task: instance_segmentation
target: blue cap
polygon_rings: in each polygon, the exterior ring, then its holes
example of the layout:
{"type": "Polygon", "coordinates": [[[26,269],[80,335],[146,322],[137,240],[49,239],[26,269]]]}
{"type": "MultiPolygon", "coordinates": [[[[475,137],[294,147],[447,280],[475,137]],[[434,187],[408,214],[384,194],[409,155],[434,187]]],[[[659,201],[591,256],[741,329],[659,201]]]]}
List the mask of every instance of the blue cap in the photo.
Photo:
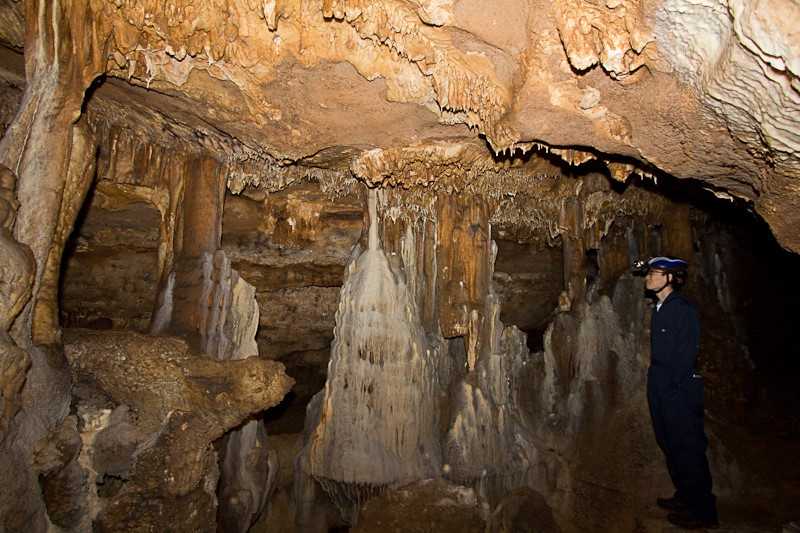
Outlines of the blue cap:
{"type": "Polygon", "coordinates": [[[682,270],[688,269],[688,263],[682,259],[667,257],[653,257],[648,262],[648,266],[650,269],[654,269],[667,271],[682,270]]]}

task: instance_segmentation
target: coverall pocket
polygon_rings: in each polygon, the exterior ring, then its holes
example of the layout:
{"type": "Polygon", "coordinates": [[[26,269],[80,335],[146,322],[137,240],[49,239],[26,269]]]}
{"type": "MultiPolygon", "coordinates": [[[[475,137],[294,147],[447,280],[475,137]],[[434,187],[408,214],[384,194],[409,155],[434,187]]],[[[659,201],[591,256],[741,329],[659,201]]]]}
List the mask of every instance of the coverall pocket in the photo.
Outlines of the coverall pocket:
{"type": "Polygon", "coordinates": [[[696,416],[702,417],[704,413],[704,382],[702,377],[691,377],[685,385],[685,393],[688,406],[691,413],[696,416]]]}

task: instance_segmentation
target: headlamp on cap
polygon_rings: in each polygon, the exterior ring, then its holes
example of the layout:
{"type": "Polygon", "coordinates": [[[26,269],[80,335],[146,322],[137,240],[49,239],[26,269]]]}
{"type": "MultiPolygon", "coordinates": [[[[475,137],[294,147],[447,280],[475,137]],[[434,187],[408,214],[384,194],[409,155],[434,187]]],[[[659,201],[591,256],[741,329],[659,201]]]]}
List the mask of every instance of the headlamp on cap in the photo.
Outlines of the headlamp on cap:
{"type": "Polygon", "coordinates": [[[638,260],[633,263],[631,272],[635,275],[644,276],[651,270],[659,270],[664,272],[681,276],[685,276],[688,269],[688,263],[682,259],[669,257],[660,256],[654,257],[648,260],[638,260]]]}

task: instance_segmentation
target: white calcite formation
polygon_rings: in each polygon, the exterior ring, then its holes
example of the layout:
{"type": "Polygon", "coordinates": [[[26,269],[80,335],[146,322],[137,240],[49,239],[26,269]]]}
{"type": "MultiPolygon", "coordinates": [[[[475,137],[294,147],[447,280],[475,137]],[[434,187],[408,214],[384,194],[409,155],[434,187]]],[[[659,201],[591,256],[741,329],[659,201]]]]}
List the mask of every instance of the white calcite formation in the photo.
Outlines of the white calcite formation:
{"type": "Polygon", "coordinates": [[[798,124],[800,113],[800,44],[796,28],[800,15],[800,7],[794,2],[779,2],[772,0],[746,1],[742,0],[697,2],[682,0],[668,0],[656,9],[655,33],[665,57],[681,77],[694,85],[703,97],[703,102],[728,123],[734,135],[741,141],[751,146],[760,145],[782,164],[795,165],[800,151],[800,131],[798,124]]]}
{"type": "Polygon", "coordinates": [[[328,492],[357,495],[361,486],[366,490],[430,477],[438,473],[441,459],[437,433],[438,414],[435,400],[441,385],[437,383],[434,359],[416,312],[416,305],[401,272],[391,265],[378,238],[376,194],[373,190],[369,199],[370,222],[368,248],[358,255],[348,268],[342,293],[326,386],[322,394],[319,424],[312,430],[307,447],[309,473],[322,482],[328,492]]]}
{"type": "MultiPolygon", "coordinates": [[[[202,398],[222,420],[211,421],[179,402],[153,419],[160,443],[138,464],[137,487],[122,507],[97,514],[109,528],[138,524],[138,509],[168,458],[178,470],[195,443],[172,450],[169,440],[194,424],[203,439],[193,476],[158,488],[203,496],[192,519],[213,530],[216,472],[209,443],[281,399],[290,382],[226,415],[226,367],[259,367],[256,329],[292,330],[280,308],[315,294],[316,338],[289,344],[324,360],[345,253],[321,253],[324,263],[302,262],[303,249],[332,218],[326,242],[351,244],[360,227],[358,207],[324,212],[307,201],[308,189],[270,208],[266,197],[313,181],[321,196],[355,196],[370,186],[367,248],[358,248],[344,272],[325,388],[310,405],[296,493],[304,518],[325,493],[352,522],[363,498],[389,487],[439,476],[474,485],[488,507],[504,492],[522,486],[537,490],[562,513],[582,514],[581,486],[606,482],[617,492],[604,505],[613,510],[638,497],[623,490],[631,472],[611,473],[590,451],[647,456],[640,425],[643,329],[626,313],[643,312],[635,281],[620,277],[631,259],[623,247],[604,257],[603,242],[620,219],[665,230],[664,244],[691,255],[694,247],[688,214],[639,194],[612,194],[603,176],[579,182],[563,175],[550,156],[576,167],[598,163],[620,189],[635,175],[659,188],[662,174],[695,180],[714,193],[764,217],[782,247],[800,252],[800,9],[796,0],[311,0],[17,0],[0,2],[0,393],[0,477],[10,482],[0,499],[2,530],[69,528],[87,522],[53,494],[84,495],[71,484],[61,485],[81,461],[71,381],[62,346],[59,302],[63,257],[88,196],[156,218],[152,246],[129,251],[139,286],[105,273],[121,289],[155,287],[128,316],[96,316],[103,324],[184,336],[191,347],[225,362],[182,358],[169,372],[191,384],[178,398],[202,398]],[[493,279],[492,221],[562,246],[564,288],[541,354],[528,354],[522,332],[502,324],[493,279]],[[253,211],[270,211],[248,229],[247,246],[222,246],[225,188],[254,200],[253,211]],[[292,283],[304,289],[276,304],[242,278],[252,275],[275,295],[292,283]],[[637,437],[618,449],[596,444],[606,427],[637,437]],[[604,296],[591,293],[590,278],[609,274],[604,296]],[[208,368],[212,377],[186,378],[183,370],[208,368]],[[676,219],[686,227],[676,238],[668,228],[676,219]],[[61,464],[47,455],[64,443],[61,464]]],[[[264,508],[276,474],[262,426],[250,421],[223,443],[221,519],[226,530],[245,531],[264,508]]],[[[140,400],[123,385],[140,370],[121,349],[115,358],[101,357],[104,343],[149,347],[153,338],[115,334],[96,339],[89,375],[103,376],[124,405],[140,400]]],[[[170,492],[145,519],[155,524],[164,508],[191,516],[170,492]]],[[[159,377],[163,358],[152,354],[138,362],[159,377]]],[[[145,215],[131,235],[147,235],[145,215]]],[[[242,394],[262,394],[257,382],[242,394]]],[[[150,391],[155,404],[166,393],[150,391]]]]}
{"type": "Polygon", "coordinates": [[[476,361],[470,363],[470,371],[457,385],[452,400],[453,404],[450,424],[445,440],[446,477],[468,484],[475,483],[485,490],[497,490],[498,486],[510,490],[522,485],[537,453],[537,447],[532,438],[532,422],[521,409],[520,393],[525,390],[525,372],[529,357],[525,334],[513,326],[505,327],[499,319],[500,303],[494,294],[490,293],[487,303],[486,315],[479,333],[480,344],[476,361]]]}

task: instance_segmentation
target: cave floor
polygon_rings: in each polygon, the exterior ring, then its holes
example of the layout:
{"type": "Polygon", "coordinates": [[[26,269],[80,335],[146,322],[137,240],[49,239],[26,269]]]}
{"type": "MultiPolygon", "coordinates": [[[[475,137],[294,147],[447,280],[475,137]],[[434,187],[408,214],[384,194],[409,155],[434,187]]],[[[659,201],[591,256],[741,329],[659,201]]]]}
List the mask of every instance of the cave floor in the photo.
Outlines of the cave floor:
{"type": "MultiPolygon", "coordinates": [[[[800,448],[800,437],[775,426],[769,431],[762,427],[739,426],[711,418],[708,428],[725,443],[726,451],[742,469],[739,473],[740,492],[734,496],[722,493],[719,498],[720,526],[716,531],[733,533],[800,532],[800,463],[797,459],[800,448]]],[[[409,491],[405,486],[384,494],[367,520],[349,531],[385,533],[428,531],[462,533],[484,531],[485,524],[479,517],[477,504],[468,507],[435,503],[443,498],[438,492],[432,497],[430,491],[435,488],[437,481],[429,482],[431,485],[410,497],[402,496],[409,491]]],[[[270,435],[299,438],[302,433],[306,407],[310,398],[290,392],[281,404],[266,412],[263,419],[270,435]]],[[[636,533],[661,533],[682,531],[666,522],[666,512],[654,506],[635,512],[636,533]]],[[[274,521],[269,527],[262,523],[254,531],[292,531],[291,516],[287,509],[282,517],[273,515],[272,519],[288,522],[279,527],[274,521]]],[[[65,330],[65,343],[75,342],[82,330],[65,330]]],[[[522,514],[531,514],[531,509],[519,509],[522,514]]],[[[562,524],[570,531],[569,524],[562,524]]]]}
{"type": "MultiPolygon", "coordinates": [[[[712,531],[723,533],[772,533],[776,532],[789,533],[800,532],[800,521],[793,522],[794,526],[790,526],[791,521],[779,521],[770,513],[756,507],[752,506],[750,502],[730,501],[720,500],[718,505],[720,517],[720,526],[712,531]]],[[[635,533],[669,533],[686,531],[667,522],[666,518],[667,512],[654,506],[645,511],[637,521],[639,525],[635,533]]],[[[795,519],[799,518],[796,514],[795,519]]]]}

